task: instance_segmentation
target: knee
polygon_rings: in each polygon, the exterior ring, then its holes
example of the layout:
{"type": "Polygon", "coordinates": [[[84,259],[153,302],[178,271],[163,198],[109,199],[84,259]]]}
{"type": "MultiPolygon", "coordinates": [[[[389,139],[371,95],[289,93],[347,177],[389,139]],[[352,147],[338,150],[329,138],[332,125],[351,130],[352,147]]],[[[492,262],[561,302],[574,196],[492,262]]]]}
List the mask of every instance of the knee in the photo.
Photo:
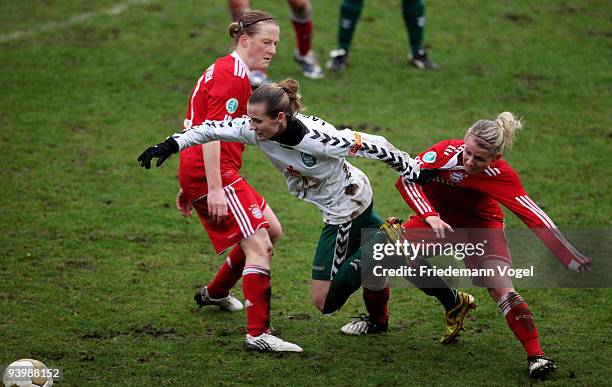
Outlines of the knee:
{"type": "Polygon", "coordinates": [[[273,245],[275,245],[282,235],[282,228],[280,224],[273,226],[271,226],[268,230],[268,232],[270,240],[273,245]]]}
{"type": "Polygon", "coordinates": [[[322,313],[324,313],[325,301],[325,299],[313,299],[313,304],[318,311],[322,313]]]}
{"type": "Polygon", "coordinates": [[[328,292],[323,290],[323,289],[318,288],[320,289],[314,288],[313,287],[312,298],[312,302],[316,309],[322,313],[326,313],[325,310],[325,306],[328,293],[328,292]]]}
{"type": "Polygon", "coordinates": [[[247,256],[251,256],[264,257],[268,259],[272,256],[273,245],[269,236],[268,233],[263,230],[259,230],[256,233],[251,235],[241,246],[245,252],[247,256]]]}

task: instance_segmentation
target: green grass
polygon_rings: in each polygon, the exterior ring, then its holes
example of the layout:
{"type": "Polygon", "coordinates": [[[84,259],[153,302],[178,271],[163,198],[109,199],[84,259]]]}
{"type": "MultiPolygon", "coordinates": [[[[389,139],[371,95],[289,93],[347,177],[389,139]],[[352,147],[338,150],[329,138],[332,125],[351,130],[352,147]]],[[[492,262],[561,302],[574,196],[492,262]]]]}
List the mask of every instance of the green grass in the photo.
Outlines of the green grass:
{"type": "MultiPolygon", "coordinates": [[[[120,1],[30,1],[0,3],[0,36],[25,30],[20,39],[0,41],[0,162],[2,166],[0,298],[0,365],[28,356],[64,369],[65,385],[242,384],[302,385],[396,385],[400,384],[527,385],[523,351],[483,289],[473,290],[480,303],[458,344],[443,348],[437,341],[443,326],[440,308],[431,299],[412,289],[397,289],[391,299],[391,329],[387,335],[361,338],[342,337],[337,328],[364,308],[358,295],[333,316],[320,316],[310,302],[310,265],[322,220],[316,209],[287,195],[284,181],[255,148],[246,152],[243,173],[267,199],[285,228],[273,260],[273,324],[283,335],[306,349],[302,356],[253,354],[243,351],[244,315],[196,309],[191,298],[196,285],[208,281],[223,258],[215,256],[197,218],[182,219],[174,208],[177,157],[154,171],[142,171],[134,160],[141,150],[181,127],[188,94],[202,70],[230,47],[225,30],[229,18],[224,0],[137,2],[115,17],[103,12],[120,1]],[[60,24],[87,11],[95,15],[81,23],[60,24]],[[40,31],[52,22],[56,27],[40,31]]],[[[333,123],[373,129],[413,155],[437,140],[459,136],[473,121],[509,110],[524,116],[527,125],[508,159],[519,172],[528,191],[562,228],[610,228],[611,80],[610,2],[593,0],[574,3],[552,1],[429,1],[427,36],[431,57],[443,66],[436,72],[421,73],[406,66],[407,40],[400,14],[400,1],[367,1],[353,44],[350,70],[343,74],[327,74],[324,81],[304,80],[291,57],[294,38],[284,1],[254,1],[254,6],[275,11],[282,26],[281,43],[270,72],[274,78],[297,77],[309,112],[333,123]]],[[[603,385],[609,383],[611,294],[609,289],[519,289],[535,314],[543,346],[560,368],[548,385],[603,385]]],[[[370,176],[380,215],[408,217],[408,210],[392,187],[394,172],[373,161],[354,161],[370,176]]],[[[339,1],[315,1],[315,48],[321,60],[334,47],[339,1]]],[[[508,227],[524,227],[516,217],[508,216],[508,227]]]]}

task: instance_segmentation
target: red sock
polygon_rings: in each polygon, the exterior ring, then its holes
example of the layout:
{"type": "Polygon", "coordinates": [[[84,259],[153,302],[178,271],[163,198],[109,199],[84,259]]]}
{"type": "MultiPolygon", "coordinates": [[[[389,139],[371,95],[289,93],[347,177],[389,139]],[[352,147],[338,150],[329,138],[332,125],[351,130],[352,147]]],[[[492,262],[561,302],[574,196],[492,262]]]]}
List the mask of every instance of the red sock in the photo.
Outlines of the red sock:
{"type": "Polygon", "coordinates": [[[265,332],[269,331],[270,321],[270,309],[271,291],[269,270],[264,269],[258,266],[250,265],[244,266],[243,277],[243,293],[245,298],[245,302],[247,317],[247,332],[252,336],[258,336],[265,332]]]}
{"type": "Polygon", "coordinates": [[[387,325],[388,321],[388,302],[390,295],[390,288],[386,288],[376,291],[365,288],[363,288],[363,297],[367,311],[368,311],[371,320],[378,323],[387,325]]]}
{"type": "Polygon", "coordinates": [[[541,348],[538,337],[538,332],[531,312],[528,306],[519,294],[514,292],[510,292],[502,297],[498,302],[498,306],[507,321],[508,325],[518,339],[522,344],[528,356],[539,356],[544,354],[541,348]]]}
{"type": "Polygon", "coordinates": [[[244,252],[237,244],[231,251],[226,260],[220,268],[212,281],[207,286],[210,297],[216,299],[225,297],[229,294],[229,290],[235,285],[237,281],[241,278],[246,258],[244,252]]]}
{"type": "Polygon", "coordinates": [[[293,27],[295,32],[297,45],[300,55],[304,56],[308,53],[311,48],[311,44],[313,25],[312,20],[304,21],[306,22],[300,21],[292,20],[293,27]]]}

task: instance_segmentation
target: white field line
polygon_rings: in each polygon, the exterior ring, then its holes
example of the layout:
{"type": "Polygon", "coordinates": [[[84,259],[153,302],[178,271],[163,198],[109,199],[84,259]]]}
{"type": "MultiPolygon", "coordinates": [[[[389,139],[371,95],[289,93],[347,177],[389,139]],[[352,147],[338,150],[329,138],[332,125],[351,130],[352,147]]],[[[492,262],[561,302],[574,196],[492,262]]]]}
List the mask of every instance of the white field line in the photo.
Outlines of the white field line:
{"type": "Polygon", "coordinates": [[[74,25],[82,23],[94,17],[103,15],[114,16],[118,15],[122,13],[131,6],[150,3],[150,0],[129,0],[125,2],[106,9],[93,12],[88,12],[76,15],[67,20],[56,22],[49,22],[41,24],[33,28],[24,30],[20,30],[5,34],[0,35],[0,43],[5,42],[12,41],[27,37],[31,37],[36,34],[49,31],[62,29],[74,25]]]}

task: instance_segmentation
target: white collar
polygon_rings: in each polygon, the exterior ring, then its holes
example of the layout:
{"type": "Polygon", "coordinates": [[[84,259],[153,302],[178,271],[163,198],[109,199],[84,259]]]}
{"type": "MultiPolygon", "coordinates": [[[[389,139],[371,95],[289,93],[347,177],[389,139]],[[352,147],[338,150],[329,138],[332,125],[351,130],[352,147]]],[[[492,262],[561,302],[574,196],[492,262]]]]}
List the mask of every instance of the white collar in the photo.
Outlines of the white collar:
{"type": "Polygon", "coordinates": [[[230,55],[238,60],[247,71],[248,72],[250,72],[249,68],[244,61],[236,51],[234,50],[230,55]]]}

